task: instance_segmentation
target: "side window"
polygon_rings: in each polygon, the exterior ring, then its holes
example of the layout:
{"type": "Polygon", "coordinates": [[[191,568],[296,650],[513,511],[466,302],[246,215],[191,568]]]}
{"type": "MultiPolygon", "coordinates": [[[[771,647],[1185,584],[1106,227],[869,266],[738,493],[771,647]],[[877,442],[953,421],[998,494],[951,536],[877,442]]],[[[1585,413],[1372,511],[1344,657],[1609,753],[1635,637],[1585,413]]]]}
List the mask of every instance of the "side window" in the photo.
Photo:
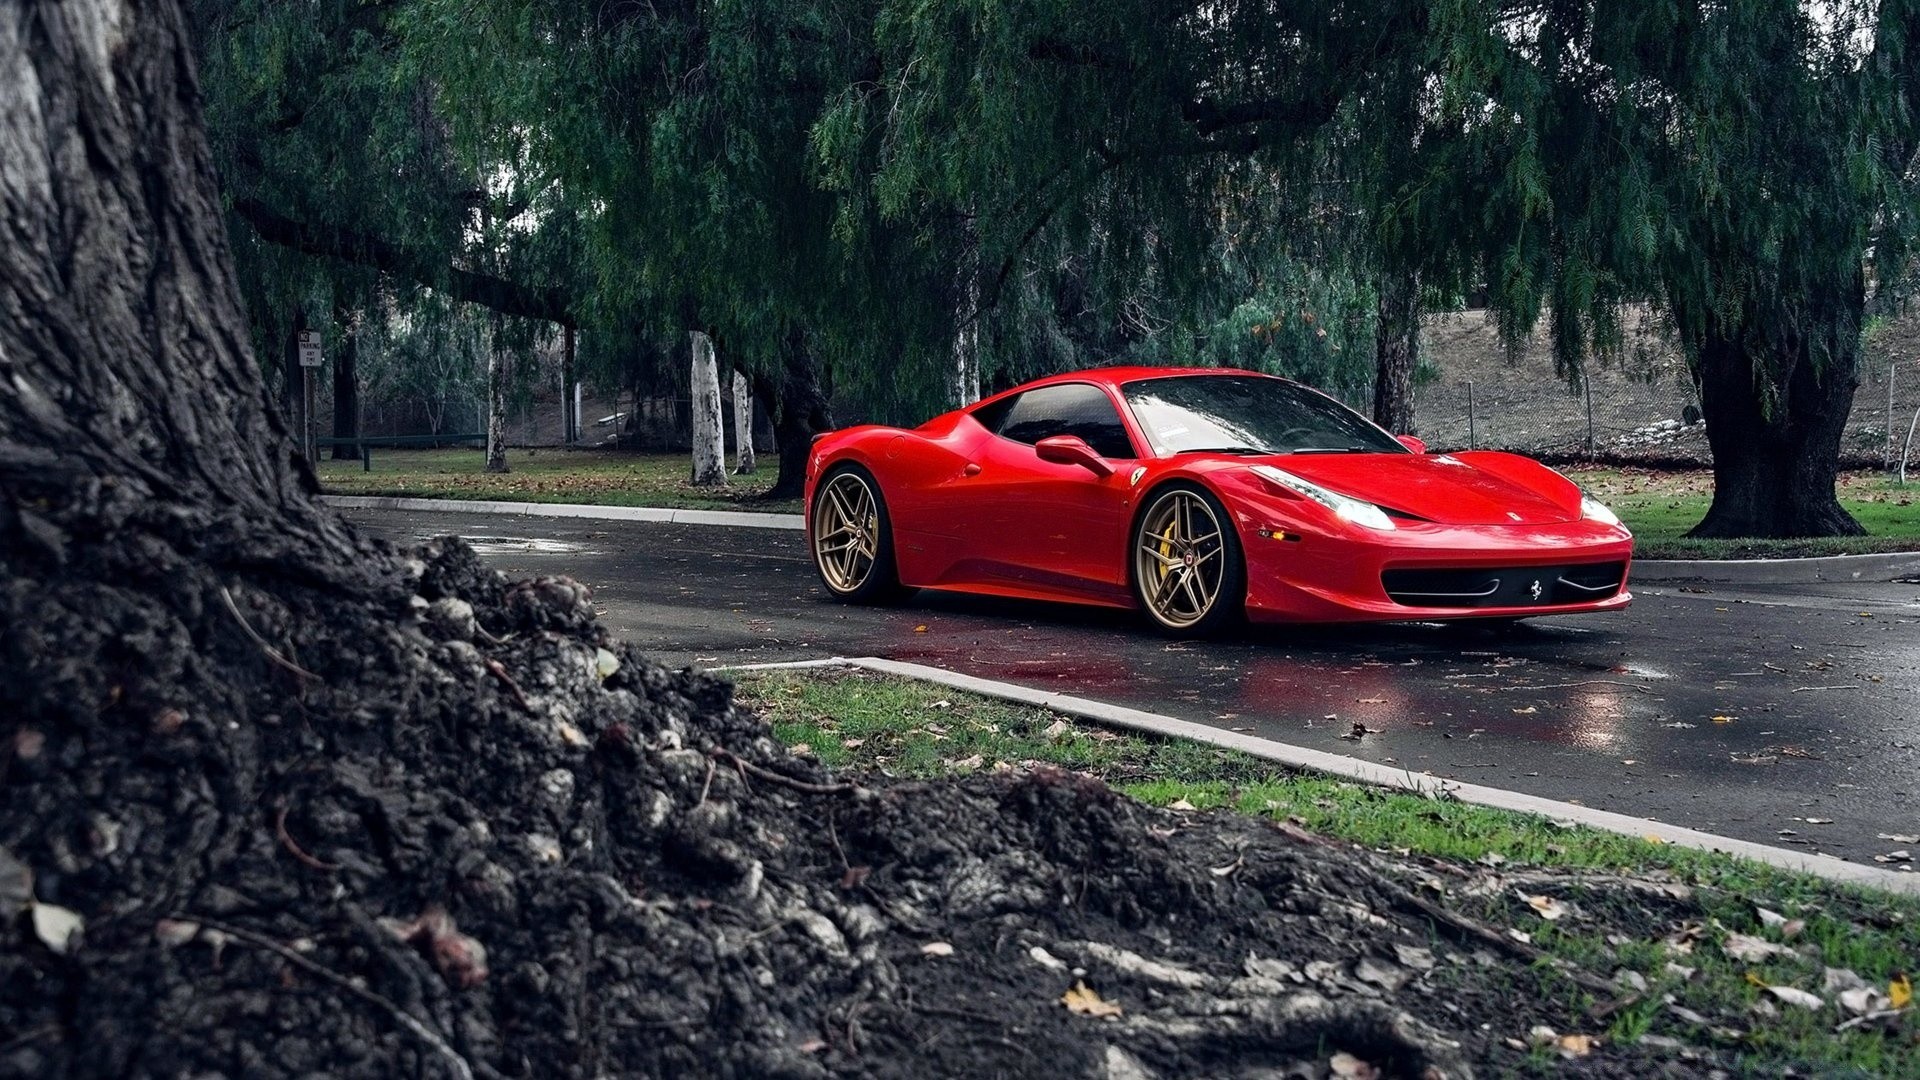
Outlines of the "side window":
{"type": "Polygon", "coordinates": [[[1020,395],[1014,395],[974,409],[970,414],[974,420],[989,431],[998,431],[1007,414],[1019,400],[1020,395]]]}
{"type": "Polygon", "coordinates": [[[1130,459],[1137,456],[1115,407],[1109,397],[1097,387],[1084,384],[1059,384],[1026,392],[1017,398],[997,431],[1001,436],[1031,445],[1046,437],[1061,435],[1078,435],[1104,458],[1130,459]]]}

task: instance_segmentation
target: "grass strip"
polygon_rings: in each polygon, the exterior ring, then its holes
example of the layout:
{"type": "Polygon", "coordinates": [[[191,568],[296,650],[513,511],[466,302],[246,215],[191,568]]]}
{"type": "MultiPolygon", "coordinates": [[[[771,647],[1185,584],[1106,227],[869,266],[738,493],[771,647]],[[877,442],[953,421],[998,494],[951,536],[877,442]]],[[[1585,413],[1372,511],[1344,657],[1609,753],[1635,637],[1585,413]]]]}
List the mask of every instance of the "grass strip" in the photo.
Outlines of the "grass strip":
{"type": "Polygon", "coordinates": [[[776,470],[770,461],[750,476],[729,475],[727,488],[699,488],[690,484],[690,458],[683,454],[640,454],[603,450],[512,449],[507,456],[511,472],[492,475],[484,471],[484,452],[476,449],[376,450],[372,452],[372,471],[363,471],[360,461],[323,460],[318,471],[324,488],[330,494],[510,501],[797,513],[799,500],[767,500],[764,495],[774,482],[776,470]]]}
{"type": "Polygon", "coordinates": [[[1605,1038],[1624,1043],[1673,1037],[1722,1049],[1745,1071],[1772,1076],[1789,1065],[1824,1076],[1920,1076],[1920,1030],[1909,1009],[1883,1026],[1834,1031],[1842,1018],[1825,969],[1845,970],[1885,994],[1920,969],[1920,900],[1849,887],[1738,858],[1290,770],[1251,756],[1183,740],[1163,740],[1109,730],[1046,710],[892,676],[832,669],[751,673],[737,679],[739,701],[770,721],[777,738],[841,772],[928,779],[1044,764],[1091,774],[1130,796],[1161,807],[1227,810],[1279,819],[1400,858],[1448,860],[1472,874],[1523,881],[1529,872],[1567,872],[1689,886],[1698,905],[1684,921],[1661,920],[1640,907],[1548,922],[1528,910],[1513,887],[1474,896],[1455,891],[1452,902],[1474,917],[1523,930],[1549,955],[1648,986],[1637,1002],[1609,1018],[1605,1038]],[[1737,933],[1787,947],[1759,961],[1736,959],[1725,951],[1737,933]],[[1793,986],[1822,996],[1824,1007],[1811,1010],[1774,1000],[1767,985],[1793,986]],[[1791,935],[1770,921],[1775,914],[1799,923],[1791,935]]]}
{"type": "Polygon", "coordinates": [[[1868,531],[1866,536],[1793,539],[1691,539],[1684,535],[1704,518],[1712,500],[1713,480],[1711,470],[1657,470],[1589,467],[1572,467],[1561,470],[1618,513],[1635,535],[1637,559],[1728,559],[1808,557],[1920,550],[1920,486],[1901,487],[1884,473],[1862,472],[1842,474],[1836,490],[1840,503],[1868,531]]]}

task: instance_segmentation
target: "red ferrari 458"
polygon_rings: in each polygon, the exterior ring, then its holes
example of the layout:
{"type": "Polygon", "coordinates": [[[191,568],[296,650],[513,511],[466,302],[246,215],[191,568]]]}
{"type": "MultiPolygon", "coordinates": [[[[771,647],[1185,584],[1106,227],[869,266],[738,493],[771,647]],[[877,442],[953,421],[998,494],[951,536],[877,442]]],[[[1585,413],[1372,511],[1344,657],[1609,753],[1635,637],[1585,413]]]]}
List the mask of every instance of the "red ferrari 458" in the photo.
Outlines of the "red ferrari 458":
{"type": "Polygon", "coordinates": [[[820,436],[808,458],[807,539],[825,588],[842,601],[875,601],[926,588],[1140,609],[1166,631],[1203,634],[1241,616],[1260,621],[1508,619],[1625,608],[1632,538],[1613,513],[1561,474],[1521,455],[1488,451],[1430,454],[1415,437],[1395,437],[1325,394],[1282,378],[1227,369],[1105,368],[1043,378],[910,429],[868,425],[820,436]]]}

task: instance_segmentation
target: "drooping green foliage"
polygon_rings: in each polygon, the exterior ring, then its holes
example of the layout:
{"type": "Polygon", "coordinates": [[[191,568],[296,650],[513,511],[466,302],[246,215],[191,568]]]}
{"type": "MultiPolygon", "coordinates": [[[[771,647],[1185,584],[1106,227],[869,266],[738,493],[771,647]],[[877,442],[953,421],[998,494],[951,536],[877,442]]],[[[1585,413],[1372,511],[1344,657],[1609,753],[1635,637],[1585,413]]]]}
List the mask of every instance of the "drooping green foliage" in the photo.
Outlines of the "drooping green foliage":
{"type": "MultiPolygon", "coordinates": [[[[1565,374],[1618,346],[1621,305],[1650,299],[1670,317],[1696,367],[1730,509],[1722,526],[1764,531],[1845,529],[1829,489],[1866,291],[1907,277],[1913,210],[1915,0],[1695,0],[1650,4],[1378,0],[1075,3],[1070,0],[687,0],[633,5],[564,0],[402,0],[398,2],[203,0],[216,122],[231,187],[313,222],[346,224],[508,279],[564,288],[569,316],[588,328],[582,359],[679,372],[688,330],[704,329],[792,420],[827,386],[847,415],[906,420],[950,403],[956,340],[977,331],[987,389],[1059,367],[1116,361],[1232,363],[1291,373],[1353,396],[1370,376],[1364,357],[1382,296],[1488,294],[1510,340],[1550,318],[1565,374]]],[[[254,251],[263,278],[301,289],[297,271],[254,251]]]]}

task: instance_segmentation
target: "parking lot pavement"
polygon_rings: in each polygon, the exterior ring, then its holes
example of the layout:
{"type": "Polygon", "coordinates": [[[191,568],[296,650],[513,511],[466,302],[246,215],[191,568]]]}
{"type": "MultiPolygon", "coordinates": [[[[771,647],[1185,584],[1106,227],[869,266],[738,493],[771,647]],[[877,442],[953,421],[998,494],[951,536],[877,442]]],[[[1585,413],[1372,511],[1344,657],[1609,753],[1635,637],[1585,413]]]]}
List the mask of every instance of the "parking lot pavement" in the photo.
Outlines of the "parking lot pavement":
{"type": "Polygon", "coordinates": [[[1920,584],[1635,588],[1635,605],[1620,614],[1542,619],[1506,633],[1429,625],[1263,629],[1212,642],[1168,641],[1121,612],[922,593],[898,608],[856,608],[825,600],[797,532],[532,517],[355,510],[347,515],[374,534],[402,543],[454,532],[468,538],[509,575],[566,574],[589,583],[611,629],[669,665],[717,666],[842,655],[876,655],[1090,697],[1436,775],[1543,795],[1763,843],[1798,846],[1861,861],[1912,846],[1879,837],[1920,832],[1920,584]],[[1357,720],[1369,732],[1349,740],[1357,720]]]}

